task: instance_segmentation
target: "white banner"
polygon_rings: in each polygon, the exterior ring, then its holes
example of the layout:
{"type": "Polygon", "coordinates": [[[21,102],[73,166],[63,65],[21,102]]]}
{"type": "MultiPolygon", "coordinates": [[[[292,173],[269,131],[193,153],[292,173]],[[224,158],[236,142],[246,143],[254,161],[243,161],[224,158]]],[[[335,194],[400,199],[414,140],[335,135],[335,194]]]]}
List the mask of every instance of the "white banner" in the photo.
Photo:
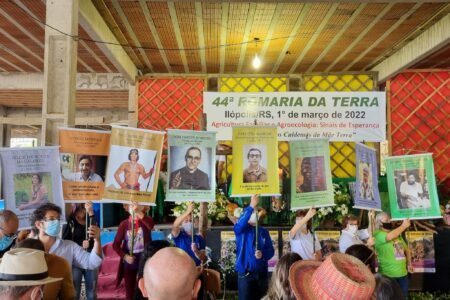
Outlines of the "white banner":
{"type": "Polygon", "coordinates": [[[60,166],[59,153],[59,146],[50,146],[48,147],[24,148],[0,148],[0,155],[3,172],[2,179],[5,201],[5,208],[11,210],[18,216],[19,222],[19,230],[23,229],[32,228],[29,219],[35,209],[40,206],[47,203],[52,203],[62,208],[61,220],[65,220],[60,166]]]}
{"type": "Polygon", "coordinates": [[[378,142],[386,140],[386,92],[305,92],[239,93],[204,92],[203,110],[207,115],[207,131],[217,131],[217,140],[231,140],[232,136],[231,128],[237,126],[250,126],[256,124],[260,126],[278,126],[278,139],[285,141],[315,138],[326,138],[332,141],[367,141],[378,142]]]}

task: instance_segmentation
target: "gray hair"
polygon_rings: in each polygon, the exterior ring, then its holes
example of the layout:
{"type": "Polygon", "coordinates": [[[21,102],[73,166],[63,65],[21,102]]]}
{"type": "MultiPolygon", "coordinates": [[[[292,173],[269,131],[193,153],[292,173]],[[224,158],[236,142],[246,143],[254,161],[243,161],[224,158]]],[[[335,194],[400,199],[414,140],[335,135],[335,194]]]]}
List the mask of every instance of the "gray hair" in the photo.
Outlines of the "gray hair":
{"type": "Polygon", "coordinates": [[[0,285],[0,298],[3,299],[18,299],[24,295],[28,291],[37,286],[12,286],[0,285]]]}
{"type": "Polygon", "coordinates": [[[10,210],[0,210],[0,224],[4,224],[7,223],[11,220],[16,220],[18,221],[17,215],[12,211],[10,210]]]}
{"type": "Polygon", "coordinates": [[[384,217],[390,218],[390,215],[388,213],[384,212],[381,212],[377,214],[375,218],[375,229],[381,229],[382,227],[382,219],[386,218],[384,217]]]}

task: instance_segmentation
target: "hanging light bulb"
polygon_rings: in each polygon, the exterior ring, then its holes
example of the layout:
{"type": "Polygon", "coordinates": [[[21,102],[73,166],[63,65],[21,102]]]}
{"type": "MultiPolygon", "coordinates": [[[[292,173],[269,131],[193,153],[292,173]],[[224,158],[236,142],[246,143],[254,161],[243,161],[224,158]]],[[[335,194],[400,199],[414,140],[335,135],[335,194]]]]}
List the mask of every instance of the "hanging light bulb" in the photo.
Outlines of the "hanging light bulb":
{"type": "Polygon", "coordinates": [[[261,60],[258,55],[258,44],[259,38],[256,37],[254,38],[256,50],[254,58],[252,61],[252,65],[254,69],[259,69],[259,68],[261,65],[261,60]]]}
{"type": "Polygon", "coordinates": [[[253,67],[256,69],[258,69],[261,65],[261,60],[258,55],[259,54],[255,53],[255,56],[252,62],[253,67]]]}

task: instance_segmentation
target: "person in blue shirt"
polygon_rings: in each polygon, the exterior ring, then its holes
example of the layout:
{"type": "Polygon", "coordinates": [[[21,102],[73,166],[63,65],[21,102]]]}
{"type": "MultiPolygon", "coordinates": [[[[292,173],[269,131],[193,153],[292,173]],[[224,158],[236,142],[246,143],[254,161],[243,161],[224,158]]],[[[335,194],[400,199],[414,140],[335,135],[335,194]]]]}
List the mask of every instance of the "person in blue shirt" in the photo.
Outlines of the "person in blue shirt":
{"type": "Polygon", "coordinates": [[[260,299],[266,294],[268,286],[268,260],[272,258],[274,254],[274,247],[268,231],[259,225],[257,232],[255,226],[258,219],[255,212],[254,212],[259,202],[259,195],[252,195],[250,205],[244,209],[244,211],[240,218],[234,226],[234,230],[236,237],[236,245],[237,249],[236,260],[236,270],[238,274],[238,292],[239,300],[245,300],[260,299]],[[258,244],[255,243],[256,237],[256,233],[258,234],[257,238],[258,244]]]}
{"type": "Polygon", "coordinates": [[[190,203],[187,207],[186,211],[181,215],[177,217],[173,224],[171,233],[176,247],[184,250],[194,261],[197,266],[206,261],[206,254],[205,250],[206,244],[204,239],[201,233],[194,235],[194,238],[192,240],[193,228],[192,217],[191,215],[194,209],[195,205],[194,203],[190,203]]]}

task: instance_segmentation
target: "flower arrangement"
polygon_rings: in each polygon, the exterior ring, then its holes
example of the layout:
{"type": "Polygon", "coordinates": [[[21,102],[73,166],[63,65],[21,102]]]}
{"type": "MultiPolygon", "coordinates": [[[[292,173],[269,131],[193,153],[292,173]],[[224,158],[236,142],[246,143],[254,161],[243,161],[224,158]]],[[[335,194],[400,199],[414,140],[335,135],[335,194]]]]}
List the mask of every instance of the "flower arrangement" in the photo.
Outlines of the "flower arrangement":
{"type": "Polygon", "coordinates": [[[221,252],[221,257],[219,260],[219,265],[220,269],[225,276],[231,274],[235,272],[236,252],[236,241],[234,240],[229,240],[225,242],[223,242],[221,252]]]}
{"type": "MultiPolygon", "coordinates": [[[[226,219],[227,215],[227,206],[229,203],[229,201],[222,191],[216,190],[216,202],[208,202],[208,218],[214,221],[222,221],[226,219]]],[[[185,212],[187,208],[188,202],[175,202],[176,206],[172,210],[173,216],[178,217],[185,212]]],[[[197,218],[200,216],[200,209],[198,205],[196,205],[193,212],[194,217],[197,218]]]]}
{"type": "Polygon", "coordinates": [[[340,184],[333,183],[334,197],[335,206],[325,207],[318,209],[317,213],[314,219],[314,228],[321,224],[325,220],[330,219],[335,222],[342,223],[343,219],[349,212],[351,208],[351,198],[350,192],[346,183],[338,183],[340,184]]]}

